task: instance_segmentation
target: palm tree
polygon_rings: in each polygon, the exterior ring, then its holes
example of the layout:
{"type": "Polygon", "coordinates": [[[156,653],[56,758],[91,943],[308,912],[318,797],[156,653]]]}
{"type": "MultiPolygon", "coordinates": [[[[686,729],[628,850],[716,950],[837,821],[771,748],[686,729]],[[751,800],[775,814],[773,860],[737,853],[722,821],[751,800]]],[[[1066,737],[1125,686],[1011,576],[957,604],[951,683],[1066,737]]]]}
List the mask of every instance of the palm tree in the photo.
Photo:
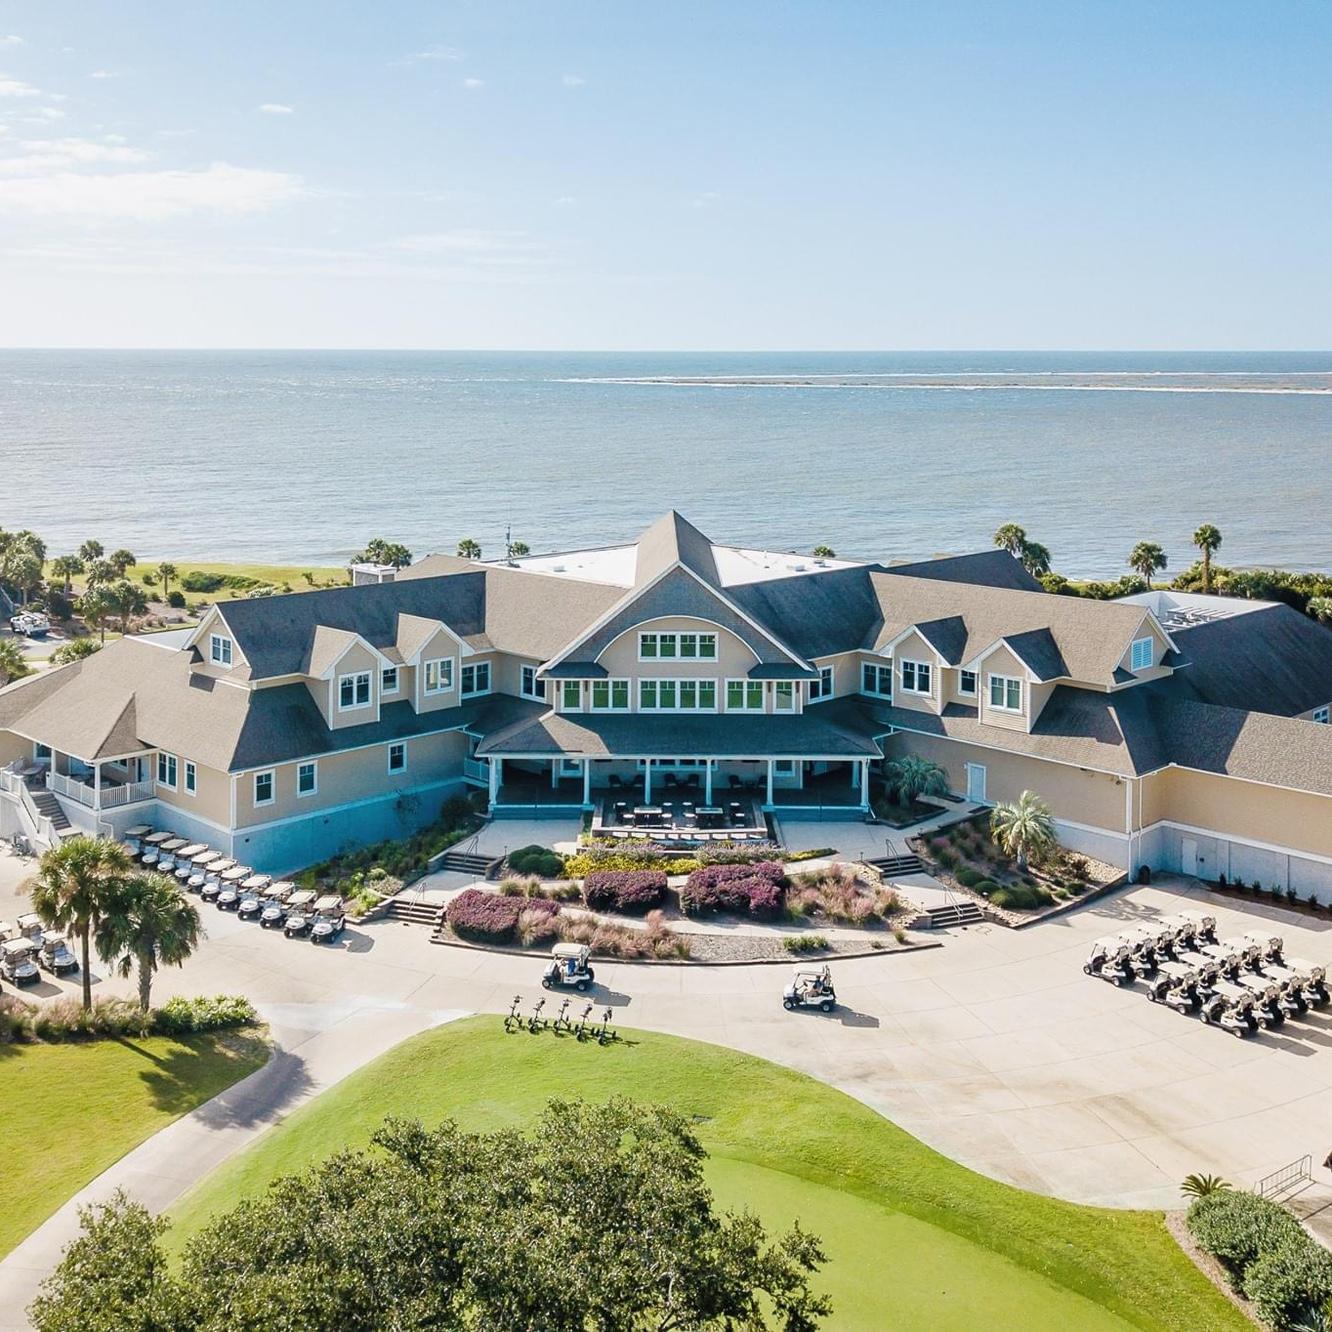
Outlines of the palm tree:
{"type": "Polygon", "coordinates": [[[124,848],[109,839],[77,835],[64,841],[43,854],[31,896],[34,909],[46,925],[74,932],[81,944],[82,1001],[85,1011],[91,1009],[90,939],[110,904],[123,889],[123,882],[132,873],[132,862],[124,848]]]}
{"type": "Polygon", "coordinates": [[[1024,546],[1018,557],[1028,572],[1037,577],[1051,572],[1051,552],[1043,544],[1035,542],[1027,542],[1024,546]]]}
{"type": "Polygon", "coordinates": [[[117,577],[123,577],[128,569],[138,563],[136,556],[127,549],[121,548],[113,552],[108,558],[108,562],[114,569],[117,577]]]}
{"type": "Polygon", "coordinates": [[[1027,538],[1024,528],[1014,523],[1007,523],[1000,526],[994,534],[993,543],[996,547],[1003,549],[1016,558],[1020,558],[1023,551],[1027,545],[1027,538]]]}
{"type": "Polygon", "coordinates": [[[7,684],[27,676],[31,671],[18,644],[10,639],[0,640],[0,686],[7,684]]]}
{"type": "Polygon", "coordinates": [[[525,542],[520,540],[509,542],[507,550],[507,559],[523,558],[530,555],[530,546],[525,542]]]}
{"type": "Polygon", "coordinates": [[[162,583],[164,601],[168,600],[170,591],[170,582],[177,577],[178,570],[172,563],[162,562],[156,567],[156,576],[162,583]]]}
{"type": "Polygon", "coordinates": [[[1141,576],[1150,590],[1153,575],[1167,568],[1167,558],[1161,546],[1152,542],[1139,542],[1133,547],[1128,560],[1128,566],[1141,576]]]}
{"type": "Polygon", "coordinates": [[[1040,856],[1049,851],[1056,843],[1053,821],[1048,805],[1029,789],[1022,792],[1017,801],[997,804],[991,812],[990,826],[993,839],[1006,853],[1015,856],[1019,869],[1026,871],[1031,856],[1040,856]]]}
{"type": "Polygon", "coordinates": [[[1204,523],[1195,530],[1192,538],[1193,544],[1201,551],[1203,571],[1203,592],[1208,595],[1212,592],[1211,569],[1211,558],[1222,543],[1222,534],[1216,526],[1210,523],[1204,523]]]}
{"type": "Polygon", "coordinates": [[[457,549],[457,555],[462,558],[480,560],[482,553],[482,549],[479,543],[470,537],[460,540],[457,549]]]}
{"type": "Polygon", "coordinates": [[[69,598],[72,593],[72,575],[83,572],[84,562],[76,555],[64,555],[53,560],[51,566],[52,573],[63,579],[63,589],[65,597],[69,598]]]}
{"type": "Polygon", "coordinates": [[[883,773],[890,797],[900,806],[908,807],[923,795],[941,796],[949,792],[949,780],[946,772],[939,764],[914,754],[906,754],[896,758],[884,760],[883,773]]]}
{"type": "Polygon", "coordinates": [[[813,549],[812,554],[814,558],[836,558],[836,553],[834,549],[825,544],[820,544],[813,549]]]}
{"type": "Polygon", "coordinates": [[[1219,1192],[1230,1191],[1232,1187],[1229,1182],[1219,1176],[1208,1174],[1189,1174],[1181,1184],[1181,1193],[1187,1197],[1202,1198],[1219,1192]]]}
{"type": "Polygon", "coordinates": [[[41,586],[43,565],[41,558],[31,547],[16,543],[8,548],[0,562],[0,577],[19,590],[24,603],[41,586]]]}
{"type": "Polygon", "coordinates": [[[1307,604],[1307,612],[1322,623],[1332,624],[1332,597],[1312,597],[1307,604]]]}
{"type": "Polygon", "coordinates": [[[86,586],[90,588],[94,586],[104,585],[114,581],[118,574],[113,564],[108,560],[98,558],[86,563],[85,567],[86,577],[86,586]]]}
{"type": "Polygon", "coordinates": [[[88,539],[79,547],[78,556],[83,563],[87,564],[102,558],[104,554],[104,548],[101,543],[94,539],[88,539]]]}
{"type": "Polygon", "coordinates": [[[89,627],[98,629],[101,643],[105,643],[105,624],[107,619],[116,613],[116,605],[109,589],[102,586],[93,586],[79,599],[79,613],[89,627]]]}
{"type": "Polygon", "coordinates": [[[96,945],[99,956],[125,978],[137,967],[140,1010],[148,1012],[154,973],[163,965],[181,966],[195,950],[203,933],[198,911],[169,877],[155,873],[132,875],[115,885],[96,927],[96,945]]]}
{"type": "Polygon", "coordinates": [[[147,609],[147,598],[142,588],[126,579],[122,579],[105,590],[111,600],[114,612],[119,619],[122,634],[128,632],[129,621],[132,616],[144,614],[147,609]]]}

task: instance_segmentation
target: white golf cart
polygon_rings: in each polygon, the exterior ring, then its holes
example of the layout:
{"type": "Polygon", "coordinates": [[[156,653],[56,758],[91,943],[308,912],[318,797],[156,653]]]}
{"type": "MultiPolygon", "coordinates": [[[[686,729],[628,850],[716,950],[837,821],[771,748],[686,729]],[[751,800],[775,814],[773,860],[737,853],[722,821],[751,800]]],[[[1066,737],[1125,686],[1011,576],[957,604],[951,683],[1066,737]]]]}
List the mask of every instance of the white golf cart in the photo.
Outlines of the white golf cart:
{"type": "Polygon", "coordinates": [[[345,926],[345,912],[343,900],[338,894],[328,894],[319,898],[314,904],[314,918],[310,928],[311,942],[317,944],[331,942],[340,936],[345,926]]]}
{"type": "Polygon", "coordinates": [[[594,982],[594,971],[590,964],[590,949],[587,945],[563,942],[553,945],[551,957],[542,976],[542,987],[548,990],[556,988],[572,988],[581,993],[590,989],[594,982]]]}
{"type": "Polygon", "coordinates": [[[259,924],[264,928],[276,928],[284,923],[287,913],[287,904],[296,891],[295,885],[288,881],[278,881],[270,885],[265,894],[258,912],[259,924]]]}
{"type": "Polygon", "coordinates": [[[41,975],[32,959],[35,948],[32,942],[26,938],[11,938],[0,946],[0,977],[17,986],[23,986],[37,983],[41,975]]]}
{"type": "Polygon", "coordinates": [[[44,935],[37,958],[39,965],[52,974],[60,975],[78,971],[80,965],[76,956],[68,946],[65,936],[58,932],[49,932],[44,935]]]}
{"type": "Polygon", "coordinates": [[[1095,941],[1083,968],[1085,974],[1098,977],[1117,986],[1133,983],[1138,973],[1135,964],[1135,941],[1119,936],[1109,936],[1095,941]]]}
{"type": "Polygon", "coordinates": [[[801,1008],[816,1008],[825,1013],[831,1013],[837,1005],[837,999],[829,968],[826,964],[821,967],[797,967],[791,980],[783,991],[783,1006],[788,1012],[801,1008]]]}
{"type": "Polygon", "coordinates": [[[286,904],[286,913],[283,925],[284,933],[288,938],[303,936],[309,931],[313,920],[312,908],[317,896],[313,890],[303,889],[292,894],[286,904]]]}
{"type": "Polygon", "coordinates": [[[1205,1024],[1219,1026],[1242,1039],[1258,1031],[1259,1022],[1254,995],[1247,990],[1224,980],[1217,980],[1205,995],[1199,1015],[1205,1024]]]}

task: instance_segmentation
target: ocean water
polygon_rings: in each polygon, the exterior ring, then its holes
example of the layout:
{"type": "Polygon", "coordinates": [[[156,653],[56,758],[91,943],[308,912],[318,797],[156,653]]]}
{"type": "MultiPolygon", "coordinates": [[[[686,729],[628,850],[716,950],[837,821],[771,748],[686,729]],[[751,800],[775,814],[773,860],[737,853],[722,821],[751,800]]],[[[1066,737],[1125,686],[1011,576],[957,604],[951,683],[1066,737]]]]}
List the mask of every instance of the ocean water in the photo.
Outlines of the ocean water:
{"type": "Polygon", "coordinates": [[[621,542],[674,506],[717,540],[801,551],[824,542],[843,554],[892,560],[987,547],[997,525],[1015,520],[1052,550],[1058,569],[1080,576],[1117,576],[1136,540],[1160,541],[1175,569],[1191,562],[1190,532],[1204,520],[1222,528],[1224,562],[1332,569],[1332,353],[735,353],[119,352],[0,351],[0,526],[37,529],[57,554],[91,536],[147,557],[336,564],[376,533],[404,542],[417,554],[452,550],[467,535],[498,555],[506,527],[537,551],[621,542]]]}

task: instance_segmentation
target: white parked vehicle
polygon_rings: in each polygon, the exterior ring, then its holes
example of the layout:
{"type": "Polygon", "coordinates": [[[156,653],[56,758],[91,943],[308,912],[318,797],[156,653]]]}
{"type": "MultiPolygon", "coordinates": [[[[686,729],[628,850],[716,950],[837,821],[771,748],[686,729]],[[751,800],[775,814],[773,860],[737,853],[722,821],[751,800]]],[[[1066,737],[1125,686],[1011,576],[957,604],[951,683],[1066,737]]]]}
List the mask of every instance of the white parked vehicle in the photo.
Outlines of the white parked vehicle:
{"type": "Polygon", "coordinates": [[[0,945],[0,977],[17,986],[24,986],[36,983],[40,977],[38,969],[32,958],[36,950],[31,940],[20,936],[6,941],[0,945]]]}
{"type": "Polygon", "coordinates": [[[590,949],[587,945],[562,942],[552,948],[551,959],[543,972],[541,985],[548,990],[558,987],[572,988],[579,992],[585,992],[593,985],[595,978],[594,970],[590,964],[590,949]]]}
{"type": "Polygon", "coordinates": [[[1288,999],[1283,985],[1273,978],[1254,975],[1251,971],[1240,972],[1233,982],[1253,995],[1256,1008],[1263,1026],[1269,1029],[1281,1026],[1286,1019],[1288,999]]]}
{"type": "Polygon", "coordinates": [[[1150,1002],[1163,1003],[1184,1013],[1197,1013],[1202,1003],[1198,974],[1195,969],[1181,962],[1168,960],[1160,963],[1157,974],[1147,982],[1147,992],[1150,1002]]]}
{"type": "Polygon", "coordinates": [[[343,900],[338,894],[328,894],[319,898],[314,905],[314,918],[310,928],[311,941],[315,944],[331,942],[340,936],[345,926],[345,913],[343,900]]]}
{"type": "Polygon", "coordinates": [[[71,951],[63,934],[56,932],[44,935],[37,958],[41,967],[56,975],[60,975],[78,971],[80,964],[75,954],[71,951]]]}
{"type": "Polygon", "coordinates": [[[307,933],[311,926],[313,918],[312,910],[317,895],[311,890],[302,889],[292,894],[286,904],[286,914],[283,924],[284,934],[289,938],[301,936],[307,933]]]}
{"type": "Polygon", "coordinates": [[[1256,1010],[1255,996],[1244,988],[1223,980],[1218,980],[1205,995],[1199,1014],[1205,1024],[1218,1026],[1241,1038],[1251,1035],[1259,1030],[1259,1020],[1256,1010]]]}
{"type": "Polygon", "coordinates": [[[48,617],[45,613],[37,611],[25,611],[12,616],[9,623],[12,631],[21,636],[36,638],[44,637],[50,630],[50,622],[48,617]]]}
{"type": "Polygon", "coordinates": [[[1135,945],[1133,940],[1118,935],[1095,940],[1083,968],[1085,974],[1099,977],[1117,986],[1133,983],[1138,973],[1135,964],[1135,945]]]}

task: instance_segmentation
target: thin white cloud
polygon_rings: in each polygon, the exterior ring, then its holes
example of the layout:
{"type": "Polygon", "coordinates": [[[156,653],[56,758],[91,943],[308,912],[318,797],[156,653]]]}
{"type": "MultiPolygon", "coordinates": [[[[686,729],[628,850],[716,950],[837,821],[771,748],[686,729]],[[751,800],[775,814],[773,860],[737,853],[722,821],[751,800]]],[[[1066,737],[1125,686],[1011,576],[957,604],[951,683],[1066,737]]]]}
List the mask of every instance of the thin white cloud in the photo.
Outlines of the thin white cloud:
{"type": "Polygon", "coordinates": [[[101,69],[90,72],[89,77],[95,80],[102,80],[113,79],[121,76],[118,72],[101,69]]]}
{"type": "Polygon", "coordinates": [[[40,140],[26,140],[17,145],[21,155],[0,157],[0,176],[36,176],[87,166],[138,164],[148,160],[148,154],[116,140],[116,135],[103,140],[72,138],[40,140]]]}
{"type": "Polygon", "coordinates": [[[285,104],[268,102],[262,104],[257,108],[259,112],[270,115],[289,115],[294,113],[294,107],[285,104]]]}
{"type": "Polygon", "coordinates": [[[469,90],[476,90],[486,87],[485,80],[475,77],[469,77],[462,80],[462,88],[469,90]]]}
{"type": "Polygon", "coordinates": [[[14,47],[24,44],[24,39],[17,35],[13,34],[0,36],[0,47],[14,47]]]}
{"type": "Polygon", "coordinates": [[[574,88],[584,86],[586,81],[583,77],[575,74],[565,74],[562,78],[562,85],[568,88],[574,88]]]}
{"type": "Polygon", "coordinates": [[[27,98],[41,96],[41,90],[30,84],[4,75],[0,75],[0,97],[27,98]]]}
{"type": "Polygon", "coordinates": [[[0,213],[79,217],[105,221],[159,221],[194,214],[240,216],[261,213],[304,196],[307,192],[300,177],[275,171],[242,168],[220,162],[197,170],[129,171],[112,174],[90,174],[68,171],[27,178],[0,180],[0,213]]]}
{"type": "Polygon", "coordinates": [[[471,255],[543,250],[543,244],[528,237],[522,232],[460,228],[442,232],[415,234],[401,237],[389,243],[391,249],[421,254],[466,253],[471,255]]]}
{"type": "Polygon", "coordinates": [[[405,64],[439,61],[458,62],[463,59],[463,52],[457,48],[445,45],[433,45],[420,51],[410,54],[398,63],[405,64]]]}

